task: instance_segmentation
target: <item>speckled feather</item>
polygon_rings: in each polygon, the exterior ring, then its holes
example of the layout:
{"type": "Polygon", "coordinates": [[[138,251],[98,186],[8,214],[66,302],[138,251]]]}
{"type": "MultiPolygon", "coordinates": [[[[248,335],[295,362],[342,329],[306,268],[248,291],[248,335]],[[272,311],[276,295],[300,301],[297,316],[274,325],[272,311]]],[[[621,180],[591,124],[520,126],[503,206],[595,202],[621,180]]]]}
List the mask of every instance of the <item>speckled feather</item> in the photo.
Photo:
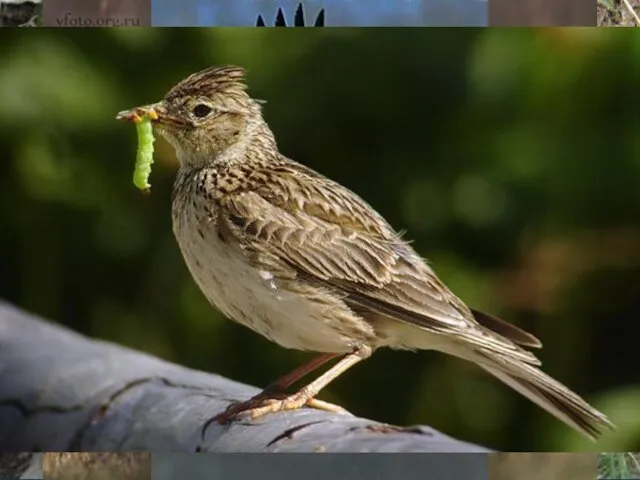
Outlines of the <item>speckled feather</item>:
{"type": "Polygon", "coordinates": [[[522,347],[538,348],[541,344],[534,336],[494,317],[470,309],[441,282],[430,267],[373,208],[348,189],[279,153],[275,138],[261,115],[261,105],[247,95],[243,70],[237,67],[220,67],[193,74],[172,89],[157,107],[163,113],[157,129],[175,146],[181,165],[173,193],[173,229],[190,271],[206,297],[226,315],[285,347],[324,352],[348,353],[362,344],[374,349],[383,346],[402,349],[435,349],[475,362],[571,426],[591,437],[612,426],[605,417],[574,393],[539,370],[536,355],[522,347]],[[191,112],[199,101],[213,108],[206,119],[197,119],[191,112]]]}

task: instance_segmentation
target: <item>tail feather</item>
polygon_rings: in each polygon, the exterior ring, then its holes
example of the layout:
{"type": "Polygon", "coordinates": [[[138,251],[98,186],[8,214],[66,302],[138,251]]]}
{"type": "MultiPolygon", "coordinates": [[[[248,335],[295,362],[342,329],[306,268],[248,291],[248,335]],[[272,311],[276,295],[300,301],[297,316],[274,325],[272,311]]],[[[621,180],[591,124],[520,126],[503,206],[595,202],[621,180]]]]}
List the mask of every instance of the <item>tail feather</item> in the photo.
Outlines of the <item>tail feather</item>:
{"type": "Polygon", "coordinates": [[[562,384],[532,365],[495,355],[485,355],[478,353],[478,358],[471,359],[484,369],[527,398],[560,420],[594,441],[607,430],[612,430],[616,428],[604,414],[595,409],[579,396],[562,384]]]}
{"type": "Polygon", "coordinates": [[[543,346],[539,339],[530,333],[519,328],[492,315],[477,310],[471,309],[471,311],[475,319],[480,325],[520,346],[539,349],[543,346]]]}

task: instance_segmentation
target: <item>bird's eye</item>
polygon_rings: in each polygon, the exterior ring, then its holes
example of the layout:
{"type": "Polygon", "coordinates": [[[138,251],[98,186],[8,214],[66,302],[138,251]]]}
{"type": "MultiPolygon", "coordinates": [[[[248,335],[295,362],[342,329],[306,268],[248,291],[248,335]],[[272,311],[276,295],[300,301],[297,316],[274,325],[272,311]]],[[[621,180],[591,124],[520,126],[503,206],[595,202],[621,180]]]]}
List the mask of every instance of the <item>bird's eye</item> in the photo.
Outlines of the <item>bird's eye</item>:
{"type": "Polygon", "coordinates": [[[197,104],[193,109],[193,115],[198,118],[204,118],[209,115],[212,111],[213,109],[209,106],[205,104],[197,104]]]}

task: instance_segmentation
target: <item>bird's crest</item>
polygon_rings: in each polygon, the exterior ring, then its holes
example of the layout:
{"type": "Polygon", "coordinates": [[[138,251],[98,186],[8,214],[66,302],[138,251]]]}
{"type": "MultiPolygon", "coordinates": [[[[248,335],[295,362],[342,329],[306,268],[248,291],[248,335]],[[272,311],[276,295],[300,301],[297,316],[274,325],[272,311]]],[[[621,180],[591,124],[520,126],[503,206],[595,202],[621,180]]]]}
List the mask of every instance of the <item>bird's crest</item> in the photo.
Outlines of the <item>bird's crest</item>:
{"type": "Polygon", "coordinates": [[[165,99],[169,101],[186,96],[192,97],[201,96],[211,96],[217,94],[242,94],[246,95],[245,91],[247,88],[245,81],[246,70],[241,67],[228,65],[224,66],[211,67],[191,75],[176,85],[166,94],[165,99]]]}

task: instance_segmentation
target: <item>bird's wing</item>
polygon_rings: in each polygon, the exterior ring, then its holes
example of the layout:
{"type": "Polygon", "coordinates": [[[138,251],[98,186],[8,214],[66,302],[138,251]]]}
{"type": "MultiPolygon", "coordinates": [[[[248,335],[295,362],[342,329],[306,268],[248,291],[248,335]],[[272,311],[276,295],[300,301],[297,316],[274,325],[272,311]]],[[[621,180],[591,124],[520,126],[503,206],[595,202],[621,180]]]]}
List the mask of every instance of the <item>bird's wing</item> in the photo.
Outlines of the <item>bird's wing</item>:
{"type": "Polygon", "coordinates": [[[459,339],[481,344],[486,347],[519,354],[528,362],[537,363],[537,359],[504,337],[492,333],[477,322],[472,312],[437,277],[426,263],[389,225],[383,218],[353,192],[299,164],[287,162],[264,170],[255,170],[249,177],[244,187],[221,199],[223,221],[228,232],[235,236],[266,270],[278,264],[300,279],[339,291],[348,302],[398,320],[416,325],[436,333],[453,334],[459,339]]]}

